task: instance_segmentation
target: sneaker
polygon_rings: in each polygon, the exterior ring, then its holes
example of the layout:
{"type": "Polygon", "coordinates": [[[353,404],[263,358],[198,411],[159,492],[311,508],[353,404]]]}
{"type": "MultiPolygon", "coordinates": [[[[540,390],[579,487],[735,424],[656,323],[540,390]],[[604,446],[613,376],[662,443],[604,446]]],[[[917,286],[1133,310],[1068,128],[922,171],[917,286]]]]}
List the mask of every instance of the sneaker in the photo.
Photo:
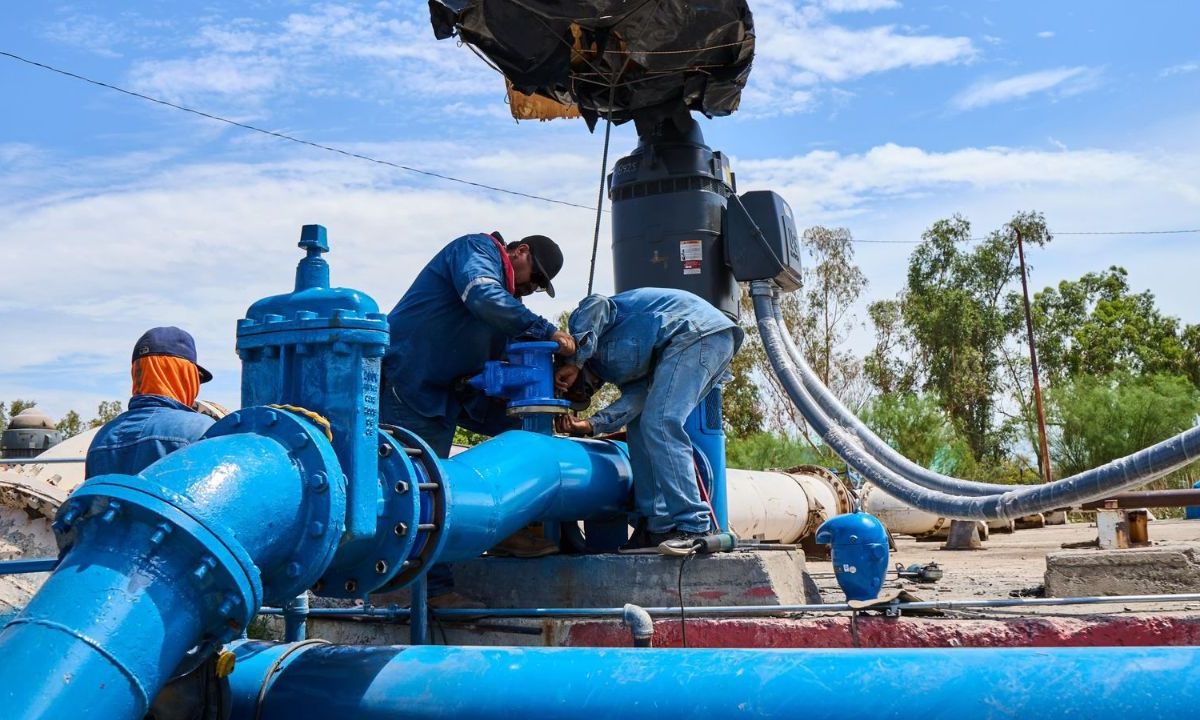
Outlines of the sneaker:
{"type": "Polygon", "coordinates": [[[681,556],[693,554],[694,546],[694,540],[704,537],[709,533],[701,532],[690,532],[679,530],[675,530],[670,532],[661,534],[651,534],[652,541],[656,541],[657,552],[664,555],[681,556]]]}
{"type": "Polygon", "coordinates": [[[544,537],[540,527],[536,528],[527,527],[521,529],[492,548],[488,551],[489,555],[499,557],[528,558],[537,558],[559,553],[559,548],[558,544],[544,537]]]}
{"type": "Polygon", "coordinates": [[[427,603],[429,608],[440,609],[481,609],[485,607],[484,603],[473,599],[454,591],[444,593],[429,597],[427,603]]]}

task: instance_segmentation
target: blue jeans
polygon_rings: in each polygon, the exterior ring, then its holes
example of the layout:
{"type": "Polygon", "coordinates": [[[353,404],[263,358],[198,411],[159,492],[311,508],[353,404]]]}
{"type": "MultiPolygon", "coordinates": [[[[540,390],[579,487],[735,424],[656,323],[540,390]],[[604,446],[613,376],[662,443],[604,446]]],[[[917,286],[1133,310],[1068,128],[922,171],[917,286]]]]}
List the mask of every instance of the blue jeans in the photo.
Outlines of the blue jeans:
{"type": "Polygon", "coordinates": [[[627,436],[633,474],[635,508],[647,521],[647,529],[655,534],[676,530],[696,533],[710,531],[713,523],[707,504],[701,499],[697,483],[691,442],[684,428],[686,419],[726,374],[735,350],[734,331],[730,329],[681,346],[668,343],[654,368],[644,408],[639,417],[629,424],[627,436]]]}

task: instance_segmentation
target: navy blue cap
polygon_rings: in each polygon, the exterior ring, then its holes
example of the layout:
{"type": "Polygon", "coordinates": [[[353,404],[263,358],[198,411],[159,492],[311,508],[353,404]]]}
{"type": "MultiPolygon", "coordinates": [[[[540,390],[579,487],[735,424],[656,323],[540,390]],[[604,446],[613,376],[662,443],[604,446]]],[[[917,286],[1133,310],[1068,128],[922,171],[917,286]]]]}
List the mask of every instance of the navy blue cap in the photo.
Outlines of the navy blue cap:
{"type": "Polygon", "coordinates": [[[135,361],[142,357],[158,355],[176,357],[187,360],[196,365],[199,373],[200,383],[205,383],[213,379],[212,374],[198,364],[194,340],[190,334],[180,328],[172,326],[153,328],[147,331],[138,339],[133,351],[132,360],[135,361]]]}

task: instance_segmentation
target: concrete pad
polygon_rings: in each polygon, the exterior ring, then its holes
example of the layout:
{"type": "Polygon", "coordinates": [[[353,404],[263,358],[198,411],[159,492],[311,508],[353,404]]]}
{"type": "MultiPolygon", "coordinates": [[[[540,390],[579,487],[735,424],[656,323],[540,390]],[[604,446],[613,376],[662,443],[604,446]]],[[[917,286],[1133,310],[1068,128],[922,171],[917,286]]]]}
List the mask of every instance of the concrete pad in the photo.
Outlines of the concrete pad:
{"type": "Polygon", "coordinates": [[[1047,596],[1056,597],[1184,593],[1200,592],[1200,543],[1176,543],[1151,547],[1105,550],[1091,550],[1069,551],[1049,554],[1046,558],[1045,587],[1047,596]]]}
{"type": "MultiPolygon", "coordinates": [[[[628,602],[644,606],[670,606],[679,605],[678,583],[681,558],[647,555],[558,555],[535,559],[483,558],[452,564],[456,590],[491,607],[619,607],[628,602]]],[[[818,588],[806,574],[804,553],[778,549],[774,551],[744,551],[696,556],[687,561],[683,576],[683,596],[687,606],[722,605],[772,605],[822,602],[818,588]]]]}

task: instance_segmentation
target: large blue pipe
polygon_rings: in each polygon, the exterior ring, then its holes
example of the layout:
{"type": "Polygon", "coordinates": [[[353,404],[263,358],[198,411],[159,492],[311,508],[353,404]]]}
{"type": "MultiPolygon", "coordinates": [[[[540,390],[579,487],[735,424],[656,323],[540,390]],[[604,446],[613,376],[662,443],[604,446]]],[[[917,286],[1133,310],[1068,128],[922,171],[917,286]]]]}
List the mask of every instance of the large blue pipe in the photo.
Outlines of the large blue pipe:
{"type": "Polygon", "coordinates": [[[812,720],[909,720],[926,717],[992,720],[1044,716],[1048,708],[1065,717],[1192,717],[1200,700],[1200,648],[1081,648],[830,650],[719,650],[393,646],[286,645],[249,641],[234,649],[239,658],[231,680],[234,720],[325,719],[385,720],[549,718],[612,718],[771,717],[812,720]]]}
{"type": "Polygon", "coordinates": [[[610,441],[574,440],[523,431],[510,431],[443,462],[449,480],[451,512],[447,520],[445,543],[437,560],[448,562],[476,557],[531,522],[575,521],[628,511],[632,477],[625,444],[610,441]]]}
{"type": "Polygon", "coordinates": [[[61,507],[55,523],[62,554],[59,565],[27,607],[0,632],[0,707],[6,720],[86,716],[102,718],[140,718],[168,678],[203,661],[220,644],[237,637],[264,600],[285,601],[310,584],[324,567],[340,536],[345,503],[343,482],[332,449],[310,423],[290,414],[258,408],[228,416],[209,431],[210,438],[167,456],[137,476],[107,475],[90,479],[61,507]]]}

